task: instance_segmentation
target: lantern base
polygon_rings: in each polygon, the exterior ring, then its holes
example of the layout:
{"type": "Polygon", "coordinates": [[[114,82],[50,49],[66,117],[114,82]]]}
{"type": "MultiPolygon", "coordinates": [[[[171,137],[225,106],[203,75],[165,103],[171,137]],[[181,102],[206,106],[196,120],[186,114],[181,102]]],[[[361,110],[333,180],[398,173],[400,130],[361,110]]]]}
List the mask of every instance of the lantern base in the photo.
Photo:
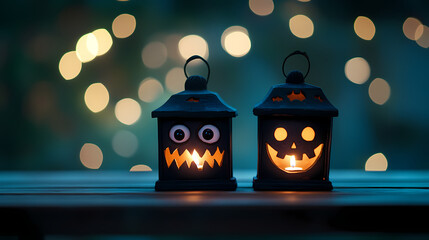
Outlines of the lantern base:
{"type": "Polygon", "coordinates": [[[273,190],[273,191],[277,190],[282,191],[282,190],[303,191],[332,191],[333,187],[331,182],[327,180],[303,180],[299,181],[283,180],[262,180],[254,177],[253,183],[253,187],[255,191],[268,191],[273,190]]]}
{"type": "Polygon", "coordinates": [[[237,182],[235,177],[233,177],[228,180],[221,180],[217,179],[213,180],[158,180],[155,185],[155,191],[184,191],[207,190],[215,190],[232,191],[236,190],[237,186],[237,182]]]}

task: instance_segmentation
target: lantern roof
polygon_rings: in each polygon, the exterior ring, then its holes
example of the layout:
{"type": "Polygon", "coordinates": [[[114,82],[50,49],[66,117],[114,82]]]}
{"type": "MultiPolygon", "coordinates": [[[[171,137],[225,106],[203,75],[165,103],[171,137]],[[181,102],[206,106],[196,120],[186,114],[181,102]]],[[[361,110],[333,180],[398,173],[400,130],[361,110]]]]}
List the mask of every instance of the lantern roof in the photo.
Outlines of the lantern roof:
{"type": "Polygon", "coordinates": [[[256,105],[253,111],[254,115],[260,116],[271,115],[298,116],[310,116],[333,117],[338,116],[338,111],[328,100],[321,89],[321,88],[305,83],[303,74],[298,71],[292,71],[286,75],[286,83],[272,86],[263,101],[256,105]]]}
{"type": "Polygon", "coordinates": [[[207,88],[207,80],[201,76],[194,75],[187,78],[185,85],[185,90],[173,95],[160,107],[152,112],[152,118],[167,117],[175,117],[198,118],[229,117],[234,117],[238,114],[236,110],[225,103],[216,92],[208,91],[207,88]]]}

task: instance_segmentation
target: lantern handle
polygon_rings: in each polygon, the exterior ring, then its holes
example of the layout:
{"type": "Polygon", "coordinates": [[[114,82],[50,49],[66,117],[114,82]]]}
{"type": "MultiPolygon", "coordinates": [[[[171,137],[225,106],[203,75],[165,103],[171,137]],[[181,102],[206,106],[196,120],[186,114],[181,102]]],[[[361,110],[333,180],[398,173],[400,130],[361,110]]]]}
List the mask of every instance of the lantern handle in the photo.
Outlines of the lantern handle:
{"type": "Polygon", "coordinates": [[[290,54],[285,58],[283,62],[282,69],[283,74],[287,79],[287,74],[285,72],[285,64],[288,58],[294,55],[303,55],[306,59],[308,63],[308,66],[307,71],[303,78],[305,79],[307,76],[310,70],[310,61],[308,55],[307,56],[306,52],[302,52],[297,50],[297,51],[294,52],[290,54]]]}
{"type": "Polygon", "coordinates": [[[206,78],[207,84],[210,76],[210,67],[207,61],[202,57],[198,55],[194,55],[187,59],[187,60],[184,66],[184,71],[186,78],[189,78],[187,72],[186,73],[186,68],[189,62],[193,61],[191,60],[199,59],[203,61],[206,65],[208,69],[207,80],[206,78]]]}

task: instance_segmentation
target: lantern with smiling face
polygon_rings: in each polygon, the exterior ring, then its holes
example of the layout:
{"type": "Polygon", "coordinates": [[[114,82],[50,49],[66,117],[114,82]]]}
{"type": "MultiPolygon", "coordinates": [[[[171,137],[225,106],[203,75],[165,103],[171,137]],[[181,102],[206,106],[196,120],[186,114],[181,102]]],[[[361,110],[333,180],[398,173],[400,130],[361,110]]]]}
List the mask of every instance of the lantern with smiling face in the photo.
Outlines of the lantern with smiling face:
{"type": "MultiPolygon", "coordinates": [[[[310,67],[308,66],[308,70],[305,76],[299,71],[293,71],[285,75],[286,83],[272,86],[265,99],[252,110],[258,118],[258,173],[253,182],[254,190],[332,190],[332,185],[329,179],[330,150],[331,140],[332,118],[338,115],[338,111],[327,99],[320,88],[304,83],[310,67]]],[[[297,51],[288,56],[285,60],[283,66],[289,57],[297,54],[305,56],[309,63],[308,57],[305,53],[297,51]]]]}
{"type": "MultiPolygon", "coordinates": [[[[180,190],[235,190],[237,186],[236,180],[232,175],[231,135],[232,117],[236,117],[236,110],[227,105],[216,93],[207,90],[207,80],[200,76],[193,76],[187,77],[186,67],[189,62],[195,59],[201,59],[209,67],[208,63],[199,56],[193,56],[186,61],[185,68],[185,74],[187,78],[184,91],[171,96],[167,102],[159,108],[152,112],[152,117],[158,118],[159,164],[159,178],[154,188],[159,191],[180,190]]],[[[210,70],[207,78],[209,78],[210,70]]]]}

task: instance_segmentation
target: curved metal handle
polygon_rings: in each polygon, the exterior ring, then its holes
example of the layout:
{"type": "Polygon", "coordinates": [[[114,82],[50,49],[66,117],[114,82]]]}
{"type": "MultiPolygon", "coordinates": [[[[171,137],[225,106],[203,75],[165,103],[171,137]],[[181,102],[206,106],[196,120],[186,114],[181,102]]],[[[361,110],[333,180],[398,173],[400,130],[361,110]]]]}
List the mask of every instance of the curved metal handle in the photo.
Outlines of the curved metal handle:
{"type": "Polygon", "coordinates": [[[184,72],[187,79],[188,77],[188,75],[186,71],[186,68],[189,62],[193,61],[191,60],[199,59],[203,61],[207,66],[208,70],[207,79],[206,77],[207,82],[208,82],[210,75],[210,67],[207,61],[202,57],[198,55],[194,55],[187,59],[187,60],[184,66],[184,72]]]}
{"type": "Polygon", "coordinates": [[[290,54],[284,59],[282,67],[283,74],[286,78],[287,76],[287,74],[286,74],[284,69],[285,65],[286,62],[289,57],[296,55],[300,55],[304,56],[307,60],[308,64],[308,68],[306,74],[304,75],[304,79],[306,78],[310,70],[310,61],[308,55],[307,56],[306,52],[296,51],[290,54]]]}

